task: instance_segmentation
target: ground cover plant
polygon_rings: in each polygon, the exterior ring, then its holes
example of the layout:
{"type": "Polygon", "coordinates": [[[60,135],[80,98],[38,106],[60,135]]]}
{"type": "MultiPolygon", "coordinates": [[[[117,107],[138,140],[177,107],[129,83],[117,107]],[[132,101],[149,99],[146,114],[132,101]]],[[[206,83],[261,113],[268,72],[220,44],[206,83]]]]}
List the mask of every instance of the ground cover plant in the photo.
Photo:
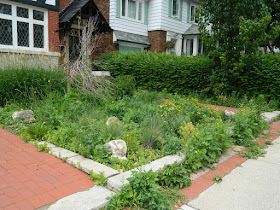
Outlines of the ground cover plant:
{"type": "MultiPolygon", "coordinates": [[[[1,126],[11,130],[22,136],[25,141],[39,141],[44,140],[75,152],[116,169],[125,171],[147,163],[151,161],[167,155],[179,153],[186,155],[185,161],[180,165],[167,166],[156,174],[151,172],[135,172],[130,180],[130,185],[111,199],[111,209],[119,209],[136,206],[155,210],[159,206],[164,204],[164,208],[168,209],[175,204],[177,198],[181,199],[177,190],[190,185],[189,174],[205,167],[212,167],[213,163],[217,162],[223,153],[234,144],[242,145],[248,148],[244,155],[248,158],[262,154],[254,139],[261,135],[261,131],[268,126],[260,117],[262,96],[258,104],[251,100],[246,101],[239,112],[233,116],[227,118],[224,112],[215,110],[201,103],[196,97],[167,93],[166,91],[160,92],[136,89],[134,77],[129,76],[122,76],[112,80],[116,90],[111,96],[99,96],[73,89],[69,92],[61,91],[60,85],[35,98],[31,97],[24,100],[17,100],[6,102],[4,107],[0,109],[0,118],[1,126]],[[126,161],[115,158],[111,158],[111,154],[107,152],[103,145],[113,139],[122,139],[126,142],[128,149],[126,161]],[[11,116],[14,111],[26,110],[31,108],[35,114],[36,122],[13,121],[11,116]],[[113,116],[117,117],[121,123],[108,126],[106,124],[107,119],[113,116]],[[147,183],[146,179],[151,181],[147,183]]],[[[102,174],[91,173],[91,178],[98,180],[99,184],[103,185],[107,182],[102,174]]],[[[53,81],[46,78],[42,83],[48,85],[53,81]]],[[[47,151],[44,145],[37,148],[42,151],[47,151]]],[[[64,84],[62,79],[57,83],[64,84]]],[[[25,93],[34,91],[27,89],[25,93]]]]}

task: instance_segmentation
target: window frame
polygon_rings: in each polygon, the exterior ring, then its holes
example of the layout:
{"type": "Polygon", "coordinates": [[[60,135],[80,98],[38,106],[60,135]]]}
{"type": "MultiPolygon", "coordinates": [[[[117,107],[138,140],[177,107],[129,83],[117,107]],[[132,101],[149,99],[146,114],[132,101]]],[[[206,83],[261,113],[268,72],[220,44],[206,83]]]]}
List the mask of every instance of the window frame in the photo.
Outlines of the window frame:
{"type": "Polygon", "coordinates": [[[130,1],[134,1],[136,4],[136,17],[135,19],[133,18],[128,17],[128,2],[129,0],[124,0],[125,2],[125,7],[124,16],[123,13],[123,0],[121,0],[120,3],[120,11],[121,17],[126,19],[135,21],[139,22],[144,23],[145,9],[144,0],[132,0],[130,1]],[[139,4],[142,3],[141,18],[141,20],[139,20],[139,4]]]}
{"type": "Polygon", "coordinates": [[[189,10],[190,14],[190,22],[193,23],[198,23],[198,21],[196,21],[196,17],[194,15],[196,12],[198,8],[198,6],[193,4],[190,6],[190,12],[189,10]],[[192,8],[194,8],[194,12],[192,15],[192,8]]]}
{"type": "Polygon", "coordinates": [[[14,2],[10,2],[4,0],[0,2],[4,4],[10,5],[12,10],[12,14],[10,15],[0,13],[0,19],[9,20],[13,21],[12,22],[12,45],[8,45],[0,44],[0,49],[5,49],[22,50],[40,52],[47,52],[49,51],[48,30],[48,10],[43,8],[33,7],[35,6],[26,5],[14,2]],[[18,40],[17,23],[20,22],[28,23],[29,27],[29,46],[19,46],[18,44],[18,40]],[[43,30],[44,39],[43,37],[44,44],[43,48],[34,47],[34,25],[39,25],[43,26],[43,30]],[[28,9],[28,18],[18,17],[17,14],[17,7],[25,8],[28,9]],[[44,20],[37,20],[33,18],[33,11],[39,11],[44,13],[44,20]]]}
{"type": "Polygon", "coordinates": [[[178,1],[177,2],[178,6],[177,9],[177,13],[178,14],[174,15],[174,0],[171,0],[173,1],[172,2],[171,5],[171,17],[175,18],[179,18],[180,16],[181,7],[180,9],[181,5],[180,1],[182,0],[176,0],[175,1],[178,1]]]}

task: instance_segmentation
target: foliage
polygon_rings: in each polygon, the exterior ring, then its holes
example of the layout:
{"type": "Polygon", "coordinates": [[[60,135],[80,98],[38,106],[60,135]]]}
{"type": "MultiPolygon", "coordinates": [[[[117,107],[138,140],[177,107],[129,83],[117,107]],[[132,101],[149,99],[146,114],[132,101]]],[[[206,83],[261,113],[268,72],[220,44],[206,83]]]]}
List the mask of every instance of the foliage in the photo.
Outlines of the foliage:
{"type": "Polygon", "coordinates": [[[209,76],[211,75],[214,64],[211,60],[203,56],[189,57],[179,57],[175,55],[164,54],[148,52],[134,53],[118,53],[115,52],[106,54],[96,59],[107,64],[110,71],[113,76],[126,75],[131,75],[135,77],[137,87],[150,90],[161,90],[165,89],[169,92],[175,92],[183,94],[188,92],[193,89],[202,90],[208,86],[209,76]]]}
{"type": "Polygon", "coordinates": [[[244,17],[240,17],[240,35],[243,42],[244,48],[245,51],[246,49],[246,53],[253,53],[257,52],[260,46],[269,46],[271,51],[273,51],[273,50],[270,45],[270,43],[274,42],[279,38],[280,34],[280,25],[275,23],[272,23],[272,17],[270,16],[264,16],[266,17],[251,19],[245,19],[244,17]],[[270,28],[270,30],[267,29],[270,28]]]}
{"type": "Polygon", "coordinates": [[[173,189],[181,189],[185,187],[187,187],[191,185],[191,180],[190,180],[188,171],[182,166],[184,165],[179,165],[176,163],[172,164],[174,165],[169,165],[165,166],[162,170],[158,172],[158,182],[160,186],[167,186],[173,189]]]}
{"type": "Polygon", "coordinates": [[[49,152],[50,150],[50,149],[46,143],[42,144],[38,144],[38,141],[35,141],[34,144],[37,149],[37,150],[41,152],[42,151],[49,152]]]}
{"type": "Polygon", "coordinates": [[[227,124],[223,123],[221,119],[220,120],[216,120],[212,118],[211,122],[208,123],[193,130],[191,138],[188,140],[188,144],[186,145],[185,152],[186,158],[184,163],[190,172],[196,171],[198,169],[205,166],[210,166],[214,163],[218,161],[221,156],[221,154],[225,152],[232,144],[232,140],[230,137],[229,128],[227,124]]]}
{"type": "Polygon", "coordinates": [[[218,183],[222,182],[222,177],[220,175],[216,174],[214,174],[214,176],[212,180],[218,183]]]}
{"type": "Polygon", "coordinates": [[[234,90],[239,92],[241,94],[246,94],[251,96],[255,96],[259,94],[263,94],[266,98],[271,99],[278,99],[280,95],[278,90],[280,74],[280,54],[274,54],[276,55],[268,54],[265,55],[259,54],[255,55],[244,55],[240,58],[240,62],[235,64],[234,70],[237,72],[235,86],[234,90]]]}
{"type": "Polygon", "coordinates": [[[238,113],[233,116],[233,126],[234,124],[233,132],[232,136],[235,144],[240,145],[246,146],[250,146],[250,145],[252,141],[251,140],[261,135],[262,130],[267,129],[268,125],[262,118],[259,111],[247,110],[241,109],[238,113]]]}
{"type": "Polygon", "coordinates": [[[94,173],[91,169],[89,176],[90,179],[94,180],[94,183],[97,185],[101,185],[103,186],[107,183],[108,179],[104,177],[104,173],[105,172],[101,171],[97,174],[98,173],[94,173]]]}
{"type": "Polygon", "coordinates": [[[267,7],[264,4],[262,0],[250,1],[252,0],[238,0],[234,1],[228,0],[223,1],[215,0],[202,0],[201,5],[203,9],[200,12],[200,19],[199,23],[204,42],[213,52],[218,54],[213,54],[217,60],[216,61],[219,66],[222,62],[230,64],[239,60],[240,54],[244,49],[244,43],[241,37],[239,25],[240,17],[253,20],[253,19],[262,17],[268,15],[267,7]],[[211,32],[205,28],[211,23],[211,32]],[[224,60],[219,56],[224,55],[224,60]],[[219,46],[217,49],[216,47],[218,42],[219,46]]]}
{"type": "Polygon", "coordinates": [[[64,80],[64,74],[59,70],[53,71],[55,70],[39,69],[23,67],[21,68],[13,68],[5,69],[0,71],[0,104],[2,106],[8,102],[16,101],[18,103],[23,102],[21,103],[26,103],[33,100],[40,99],[47,94],[52,91],[56,91],[64,94],[66,88],[66,84],[64,80]]]}
{"type": "Polygon", "coordinates": [[[249,147],[247,147],[245,152],[241,153],[241,156],[247,159],[258,159],[256,158],[264,156],[266,152],[262,149],[265,148],[261,145],[259,145],[255,142],[251,144],[254,144],[249,147]]]}

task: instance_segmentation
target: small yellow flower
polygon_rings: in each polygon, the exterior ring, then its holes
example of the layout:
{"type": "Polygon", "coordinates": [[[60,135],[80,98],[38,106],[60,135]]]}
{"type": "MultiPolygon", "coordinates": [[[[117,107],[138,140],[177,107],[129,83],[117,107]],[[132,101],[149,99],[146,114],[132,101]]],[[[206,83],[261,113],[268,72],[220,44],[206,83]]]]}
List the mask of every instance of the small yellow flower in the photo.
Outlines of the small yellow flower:
{"type": "Polygon", "coordinates": [[[20,109],[20,111],[23,111],[23,109],[20,109]]]}
{"type": "Polygon", "coordinates": [[[43,124],[46,124],[46,122],[43,122],[43,124]]]}
{"type": "Polygon", "coordinates": [[[200,112],[197,112],[197,114],[200,114],[200,112]]]}
{"type": "Polygon", "coordinates": [[[159,137],[159,139],[162,139],[162,137],[159,137]]]}
{"type": "Polygon", "coordinates": [[[130,134],[127,134],[127,138],[129,135],[130,134]]]}
{"type": "Polygon", "coordinates": [[[52,81],[48,80],[49,83],[52,81]]]}

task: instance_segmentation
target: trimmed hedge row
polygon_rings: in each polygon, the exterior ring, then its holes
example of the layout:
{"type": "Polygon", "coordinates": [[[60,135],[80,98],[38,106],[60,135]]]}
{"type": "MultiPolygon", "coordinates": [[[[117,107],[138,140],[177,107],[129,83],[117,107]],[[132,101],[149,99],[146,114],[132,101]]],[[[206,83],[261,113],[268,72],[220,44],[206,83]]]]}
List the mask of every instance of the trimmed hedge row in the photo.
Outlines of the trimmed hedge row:
{"type": "MultiPolygon", "coordinates": [[[[194,90],[200,91],[202,90],[206,90],[210,93],[214,93],[213,88],[220,84],[214,84],[216,81],[210,81],[211,76],[215,69],[215,64],[211,59],[205,56],[187,57],[180,57],[172,55],[148,52],[134,53],[118,53],[114,52],[103,55],[96,59],[109,64],[108,68],[113,76],[126,75],[132,75],[135,77],[137,86],[145,89],[162,90],[166,88],[168,92],[174,92],[184,94],[194,90]]],[[[232,78],[228,85],[229,89],[223,92],[230,92],[234,91],[238,93],[254,96],[261,94],[265,95],[268,99],[277,99],[280,95],[279,86],[280,88],[280,54],[261,54],[257,55],[243,55],[239,63],[236,63],[232,73],[235,78],[232,78]]],[[[222,68],[218,67],[217,70],[222,68]]]]}
{"type": "Polygon", "coordinates": [[[238,73],[237,79],[236,90],[237,91],[243,94],[251,95],[255,95],[262,94],[271,99],[280,99],[280,89],[279,91],[280,83],[280,54],[266,54],[264,55],[245,55],[241,58],[241,62],[235,66],[238,73]]]}
{"type": "Polygon", "coordinates": [[[214,68],[214,63],[208,58],[203,56],[191,57],[179,57],[175,55],[162,54],[149,52],[133,53],[120,53],[112,52],[114,53],[104,54],[96,60],[102,61],[110,65],[108,67],[113,76],[126,75],[133,75],[135,78],[137,86],[144,89],[155,90],[162,90],[166,88],[169,92],[179,93],[184,94],[193,89],[202,90],[206,88],[209,84],[209,78],[212,73],[212,69],[214,68]]]}

